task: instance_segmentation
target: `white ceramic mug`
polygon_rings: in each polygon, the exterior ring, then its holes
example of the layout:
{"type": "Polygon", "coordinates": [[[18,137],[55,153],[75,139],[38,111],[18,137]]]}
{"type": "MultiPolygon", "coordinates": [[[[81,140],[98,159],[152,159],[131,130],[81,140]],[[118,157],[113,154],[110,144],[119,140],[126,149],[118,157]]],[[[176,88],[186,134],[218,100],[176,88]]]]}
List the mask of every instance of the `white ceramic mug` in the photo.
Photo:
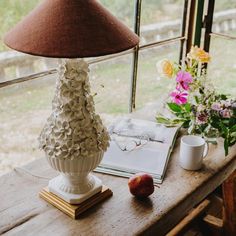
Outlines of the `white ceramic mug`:
{"type": "Polygon", "coordinates": [[[197,170],[201,168],[202,167],[203,159],[207,155],[208,151],[208,144],[204,139],[199,136],[191,135],[186,135],[181,138],[180,151],[180,155],[179,159],[181,167],[187,170],[197,170]]]}

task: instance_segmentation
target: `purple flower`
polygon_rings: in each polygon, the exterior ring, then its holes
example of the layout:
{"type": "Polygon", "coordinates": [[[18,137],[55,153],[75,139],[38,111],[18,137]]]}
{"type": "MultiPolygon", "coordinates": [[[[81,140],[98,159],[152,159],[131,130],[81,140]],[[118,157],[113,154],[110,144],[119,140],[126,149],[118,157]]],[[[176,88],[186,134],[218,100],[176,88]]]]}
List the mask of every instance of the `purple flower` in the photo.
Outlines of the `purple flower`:
{"type": "Polygon", "coordinates": [[[211,107],[212,110],[219,111],[221,110],[221,104],[220,103],[216,103],[216,102],[212,104],[211,107]]]}
{"type": "Polygon", "coordinates": [[[183,92],[176,90],[172,92],[171,92],[170,96],[172,97],[173,102],[179,105],[187,103],[187,98],[188,94],[187,92],[183,92]]]}
{"type": "Polygon", "coordinates": [[[189,85],[193,80],[191,74],[188,72],[183,71],[179,71],[177,74],[176,80],[178,83],[176,89],[180,90],[181,88],[185,90],[188,90],[189,89],[189,85]]]}
{"type": "Polygon", "coordinates": [[[225,109],[219,113],[221,114],[223,118],[230,118],[232,116],[232,112],[228,109],[225,109]]]}

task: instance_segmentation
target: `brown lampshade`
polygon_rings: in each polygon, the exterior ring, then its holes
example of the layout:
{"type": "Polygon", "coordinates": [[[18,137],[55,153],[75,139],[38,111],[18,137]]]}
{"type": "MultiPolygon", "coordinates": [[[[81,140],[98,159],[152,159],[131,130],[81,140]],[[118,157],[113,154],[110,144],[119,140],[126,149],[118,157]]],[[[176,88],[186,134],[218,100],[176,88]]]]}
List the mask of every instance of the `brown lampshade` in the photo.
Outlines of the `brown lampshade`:
{"type": "Polygon", "coordinates": [[[132,48],[139,43],[139,37],[134,33],[100,4],[95,0],[45,0],[37,7],[11,30],[6,35],[4,39],[5,44],[15,50],[34,55],[47,57],[66,58],[78,58],[100,56],[120,52],[132,48]]]}

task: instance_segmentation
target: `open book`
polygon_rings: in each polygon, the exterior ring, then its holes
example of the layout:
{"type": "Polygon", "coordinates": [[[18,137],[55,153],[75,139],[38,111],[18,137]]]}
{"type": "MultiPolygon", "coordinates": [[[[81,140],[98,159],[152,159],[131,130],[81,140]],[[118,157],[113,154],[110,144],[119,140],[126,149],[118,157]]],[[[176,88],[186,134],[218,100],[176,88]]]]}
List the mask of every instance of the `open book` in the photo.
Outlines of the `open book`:
{"type": "Polygon", "coordinates": [[[110,146],[104,156],[102,161],[95,171],[125,177],[129,177],[138,172],[144,172],[152,175],[155,183],[161,183],[163,180],[169,158],[175,142],[179,127],[173,127],[169,128],[150,121],[126,118],[124,118],[110,126],[109,130],[111,135],[111,141],[110,146]]]}

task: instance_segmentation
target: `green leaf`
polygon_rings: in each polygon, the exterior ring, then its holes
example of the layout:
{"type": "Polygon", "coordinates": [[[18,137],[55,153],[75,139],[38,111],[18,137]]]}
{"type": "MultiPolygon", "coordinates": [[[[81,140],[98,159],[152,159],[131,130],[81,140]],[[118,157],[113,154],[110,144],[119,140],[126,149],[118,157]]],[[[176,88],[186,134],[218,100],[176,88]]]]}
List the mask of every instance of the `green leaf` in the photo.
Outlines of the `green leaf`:
{"type": "Polygon", "coordinates": [[[184,127],[182,128],[189,128],[190,124],[190,120],[186,120],[186,122],[185,120],[182,126],[184,127]]]}
{"type": "Polygon", "coordinates": [[[168,106],[171,111],[176,112],[181,112],[182,110],[180,105],[173,103],[167,103],[168,106]]]}
{"type": "Polygon", "coordinates": [[[164,124],[170,124],[170,119],[160,116],[157,116],[156,119],[157,123],[164,124]]]}
{"type": "Polygon", "coordinates": [[[176,118],[174,119],[172,119],[172,123],[179,124],[180,124],[186,121],[186,119],[176,118]]]}
{"type": "Polygon", "coordinates": [[[224,125],[228,126],[229,124],[229,119],[225,119],[221,121],[225,124],[224,125]]]}
{"type": "Polygon", "coordinates": [[[228,131],[229,131],[227,127],[225,126],[223,122],[220,122],[219,125],[220,129],[221,128],[227,138],[228,135],[228,131]]]}
{"type": "Polygon", "coordinates": [[[158,115],[156,118],[157,123],[162,124],[163,124],[168,127],[179,125],[180,125],[186,120],[184,119],[175,118],[173,119],[165,118],[164,116],[158,115]]]}
{"type": "Polygon", "coordinates": [[[221,101],[222,100],[227,100],[227,95],[224,94],[220,94],[221,101]]]}
{"type": "Polygon", "coordinates": [[[197,96],[194,96],[194,98],[197,104],[199,104],[199,100],[197,96]]]}
{"type": "Polygon", "coordinates": [[[236,132],[233,132],[229,135],[232,137],[236,137],[236,132]]]}
{"type": "Polygon", "coordinates": [[[230,128],[230,132],[235,132],[236,130],[236,124],[230,128]]]}
{"type": "Polygon", "coordinates": [[[189,113],[191,112],[191,104],[190,103],[186,103],[184,106],[185,111],[189,113]]]}
{"type": "Polygon", "coordinates": [[[229,145],[227,137],[224,141],[224,144],[225,156],[229,155],[228,154],[229,149],[228,151],[229,148],[229,145]]]}

